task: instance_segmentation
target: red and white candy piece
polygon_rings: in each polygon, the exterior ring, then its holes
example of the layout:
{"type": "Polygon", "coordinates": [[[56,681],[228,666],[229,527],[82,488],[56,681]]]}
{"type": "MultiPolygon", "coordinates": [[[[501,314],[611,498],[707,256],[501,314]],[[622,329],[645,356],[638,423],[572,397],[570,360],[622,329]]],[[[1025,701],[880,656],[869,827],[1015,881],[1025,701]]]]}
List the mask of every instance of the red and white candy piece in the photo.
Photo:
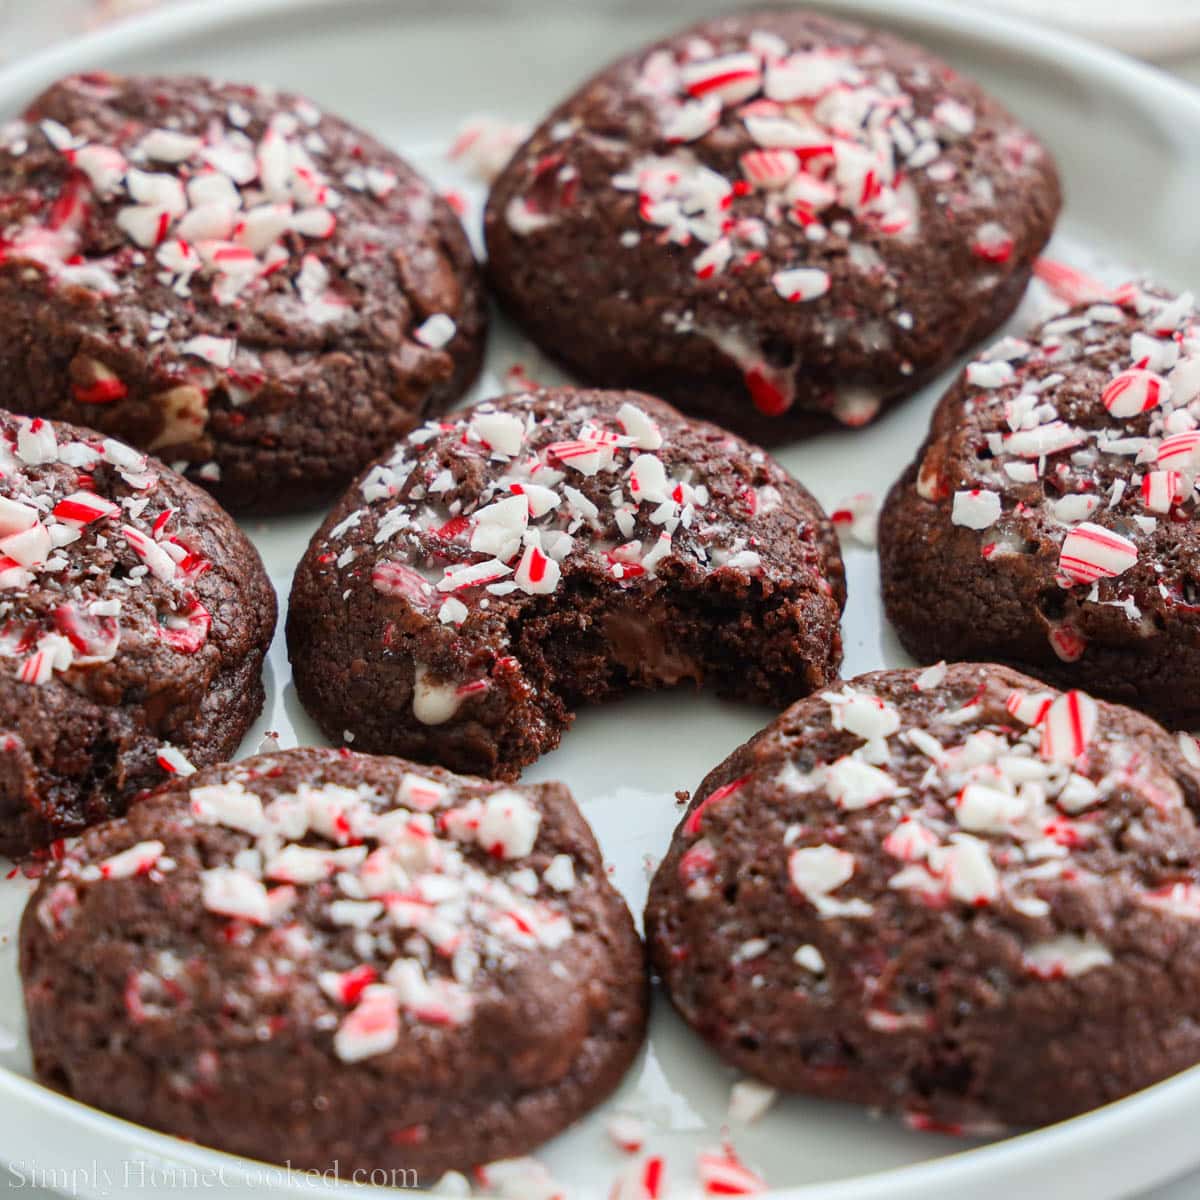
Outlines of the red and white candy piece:
{"type": "Polygon", "coordinates": [[[487,797],[475,834],[476,840],[494,857],[507,860],[524,857],[533,850],[542,816],[521,793],[504,788],[487,797]]]}
{"type": "Polygon", "coordinates": [[[1074,689],[1057,697],[1046,711],[1042,727],[1042,738],[1039,751],[1042,758],[1050,762],[1069,764],[1074,762],[1085,753],[1096,726],[1099,712],[1096,702],[1089,695],[1074,689]]]}
{"type": "Polygon", "coordinates": [[[27,530],[39,522],[39,510],[31,505],[6,497],[0,497],[0,536],[6,536],[27,530]]]}
{"type": "Polygon", "coordinates": [[[699,279],[709,279],[723,272],[731,261],[733,254],[733,247],[728,238],[719,238],[708,246],[693,260],[693,271],[699,279]]]}
{"type": "Polygon", "coordinates": [[[741,1124],[751,1124],[762,1118],[774,1103],[778,1095],[777,1090],[756,1080],[742,1079],[732,1085],[728,1108],[729,1121],[741,1124]]]}
{"type": "Polygon", "coordinates": [[[236,918],[255,924],[265,925],[269,923],[271,916],[267,891],[262,882],[245,870],[234,867],[215,867],[201,873],[202,905],[211,912],[224,916],[236,918]]]}
{"type": "Polygon", "coordinates": [[[52,551],[53,545],[49,531],[44,525],[37,523],[26,529],[0,538],[0,553],[24,567],[34,567],[44,564],[52,551]]]}
{"type": "Polygon", "coordinates": [[[843,757],[829,766],[827,774],[827,790],[839,807],[845,811],[856,811],[879,803],[895,795],[898,786],[890,775],[876,767],[852,757],[843,757]]]}
{"type": "Polygon", "coordinates": [[[971,250],[974,255],[989,262],[1000,264],[1006,262],[1011,258],[1015,245],[1014,239],[1007,229],[995,222],[987,222],[979,227],[971,244],[971,250]]]}
{"type": "Polygon", "coordinates": [[[986,842],[964,833],[953,833],[950,844],[933,848],[927,858],[931,870],[942,879],[950,896],[975,907],[982,907],[994,901],[1000,893],[1000,878],[992,859],[986,842]]]}
{"type": "Polygon", "coordinates": [[[60,500],[53,509],[53,516],[64,523],[80,526],[84,526],[101,519],[115,517],[120,511],[120,507],[108,499],[86,491],[77,491],[60,500]]]}
{"type": "Polygon", "coordinates": [[[95,867],[95,876],[105,880],[120,880],[146,874],[158,863],[165,851],[165,845],[159,840],[149,840],[141,842],[102,861],[95,867]]]}
{"type": "Polygon", "coordinates": [[[1159,445],[1156,455],[1158,466],[1193,473],[1200,464],[1200,430],[1189,430],[1167,436],[1159,445]]]}
{"type": "Polygon", "coordinates": [[[53,614],[56,629],[69,641],[76,654],[74,662],[80,665],[93,665],[110,661],[115,657],[120,641],[120,627],[113,617],[84,612],[75,603],[65,602],[56,607],[53,614]]]}
{"type": "Polygon", "coordinates": [[[378,973],[374,967],[365,962],[355,967],[341,972],[326,971],[319,974],[318,983],[324,993],[336,1002],[348,1006],[354,1005],[361,997],[366,988],[378,981],[378,973]]]}
{"type": "Polygon", "coordinates": [[[1134,368],[1120,372],[1108,385],[1102,393],[1101,399],[1110,414],[1119,418],[1130,418],[1151,410],[1168,401],[1171,393],[1170,383],[1161,376],[1147,370],[1134,368]]]}
{"type": "Polygon", "coordinates": [[[1023,964],[1030,973],[1044,979],[1074,978],[1096,968],[1111,965],[1114,961],[1113,954],[1090,932],[1083,937],[1073,934],[1065,934],[1028,946],[1022,954],[1023,964]]]}
{"type": "Polygon", "coordinates": [[[931,850],[939,845],[938,836],[916,819],[905,816],[884,840],[883,847],[887,853],[905,862],[917,862],[926,858],[931,850]]]}
{"type": "Polygon", "coordinates": [[[446,786],[426,777],[410,772],[405,772],[396,797],[402,806],[422,812],[431,812],[446,803],[450,793],[446,786]]]}
{"type": "Polygon", "coordinates": [[[21,662],[17,671],[17,678],[23,683],[40,686],[50,681],[55,670],[66,671],[72,666],[74,654],[71,644],[66,637],[56,634],[45,634],[38,639],[36,651],[21,662]]]}
{"type": "Polygon", "coordinates": [[[1016,372],[1010,363],[1002,360],[994,361],[974,361],[968,364],[966,370],[966,380],[970,385],[990,390],[1000,388],[1012,383],[1016,380],[1016,372]]]}
{"type": "Polygon", "coordinates": [[[1119,576],[1136,564],[1138,557],[1137,547],[1132,541],[1122,535],[1091,522],[1084,522],[1069,531],[1063,542],[1058,567],[1060,575],[1067,581],[1067,585],[1093,583],[1100,579],[1119,576]]]}
{"type": "Polygon", "coordinates": [[[733,53],[697,62],[684,64],[680,72],[683,87],[692,97],[717,96],[725,105],[734,104],[752,97],[758,90],[762,80],[760,60],[757,55],[747,51],[733,53]]]}
{"type": "Polygon", "coordinates": [[[169,774],[184,777],[195,774],[196,768],[180,749],[165,742],[159,748],[156,755],[156,759],[160,767],[169,774]]]}
{"type": "Polygon", "coordinates": [[[444,313],[436,313],[427,318],[414,332],[413,336],[420,343],[432,349],[442,349],[454,338],[457,328],[453,319],[444,313]]]}
{"type": "Polygon", "coordinates": [[[673,143],[683,143],[697,140],[713,130],[720,123],[721,103],[716,94],[704,96],[684,103],[670,112],[663,121],[661,129],[664,140],[673,143]]]}
{"type": "Polygon", "coordinates": [[[385,1053],[398,1043],[400,1028],[397,996],[392,989],[376,983],[364,989],[358,1004],[343,1020],[334,1037],[334,1050],[340,1060],[348,1064],[385,1053]]]}
{"type": "Polygon", "coordinates": [[[533,1157],[524,1157],[495,1162],[476,1168],[476,1178],[487,1194],[505,1200],[567,1200],[566,1193],[555,1181],[546,1166],[533,1157]]]}
{"type": "Polygon", "coordinates": [[[124,524],[120,531],[126,541],[155,577],[165,582],[174,581],[177,571],[176,561],[153,538],[137,528],[124,524]]]}
{"type": "Polygon", "coordinates": [[[762,1194],[766,1191],[765,1181],[741,1162],[730,1146],[720,1153],[711,1152],[701,1153],[697,1159],[697,1173],[703,1193],[708,1196],[729,1196],[762,1194]]]}
{"type": "Polygon", "coordinates": [[[645,1122],[638,1118],[628,1114],[617,1114],[608,1121],[607,1130],[609,1138],[618,1148],[627,1153],[634,1154],[640,1151],[645,1144],[647,1132],[645,1122]]]}
{"type": "Polygon", "coordinates": [[[704,817],[709,809],[719,806],[738,792],[749,781],[749,776],[743,776],[717,788],[689,813],[683,825],[683,831],[687,834],[693,836],[699,833],[704,817]]]}
{"type": "Polygon", "coordinates": [[[627,402],[622,404],[616,415],[616,419],[623,429],[627,437],[631,438],[635,448],[651,452],[659,449],[663,443],[663,436],[657,424],[641,408],[627,402]]]}
{"type": "Polygon", "coordinates": [[[943,660],[921,671],[914,682],[914,686],[917,691],[926,692],[934,691],[941,687],[947,676],[947,663],[943,660]]]}
{"type": "Polygon", "coordinates": [[[1181,881],[1163,886],[1154,890],[1143,892],[1138,898],[1140,903],[1154,909],[1189,920],[1200,920],[1200,886],[1194,883],[1181,881]]]}
{"type": "Polygon", "coordinates": [[[1143,505],[1151,511],[1166,514],[1184,495],[1183,475],[1178,471],[1170,470],[1156,470],[1147,473],[1142,480],[1140,491],[1143,505]]]}
{"type": "Polygon", "coordinates": [[[663,1200],[668,1195],[665,1161],[661,1156],[650,1156],[627,1167],[620,1173],[609,1194],[609,1200],[663,1200]]]}
{"type": "Polygon", "coordinates": [[[193,595],[182,610],[165,614],[157,628],[160,639],[179,652],[189,654],[197,652],[207,641],[212,623],[211,615],[202,603],[193,595]]]}
{"type": "Polygon", "coordinates": [[[990,527],[998,521],[1002,512],[1001,498],[998,492],[983,489],[957,490],[953,497],[951,517],[952,524],[975,530],[982,530],[990,527]]]}
{"type": "Polygon", "coordinates": [[[1036,260],[1033,272],[1055,296],[1071,305],[1108,300],[1112,294],[1112,289],[1078,269],[1060,261],[1043,257],[1036,260]]]}
{"type": "Polygon", "coordinates": [[[526,547],[513,577],[517,585],[528,594],[550,594],[556,589],[561,575],[561,569],[558,562],[546,555],[536,541],[531,541],[526,547]]]}
{"type": "Polygon", "coordinates": [[[262,833],[264,828],[263,803],[253,792],[247,792],[243,786],[235,784],[210,784],[205,787],[193,787],[190,794],[192,813],[196,820],[205,824],[220,824],[228,829],[240,829],[253,834],[262,833]]]}
{"type": "Polygon", "coordinates": [[[870,906],[859,900],[838,901],[829,894],[842,886],[853,876],[856,866],[854,855],[827,844],[820,846],[796,849],[790,853],[788,861],[789,878],[798,893],[812,904],[822,916],[864,916],[870,914],[870,906]]]}
{"type": "Polygon", "coordinates": [[[1059,659],[1065,662],[1078,661],[1086,651],[1087,639],[1069,623],[1060,623],[1053,626],[1047,635],[1049,643],[1059,659]]]}
{"type": "Polygon", "coordinates": [[[814,300],[827,293],[830,287],[830,278],[827,272],[818,268],[799,267],[779,271],[772,275],[772,284],[781,298],[790,302],[806,302],[814,300]]]}
{"type": "Polygon", "coordinates": [[[789,151],[778,149],[760,149],[744,153],[739,160],[742,173],[746,179],[757,188],[764,190],[775,190],[784,188],[799,171],[799,164],[795,154],[789,151]]]}
{"type": "Polygon", "coordinates": [[[1013,716],[1027,726],[1036,726],[1042,722],[1055,699],[1054,694],[1047,692],[1030,692],[1023,689],[1013,689],[1006,698],[1006,709],[1013,716]]]}
{"type": "Polygon", "coordinates": [[[372,585],[375,590],[385,595],[404,599],[419,607],[427,607],[432,604],[435,594],[433,586],[415,569],[403,563],[384,560],[377,563],[372,570],[372,585]]]}

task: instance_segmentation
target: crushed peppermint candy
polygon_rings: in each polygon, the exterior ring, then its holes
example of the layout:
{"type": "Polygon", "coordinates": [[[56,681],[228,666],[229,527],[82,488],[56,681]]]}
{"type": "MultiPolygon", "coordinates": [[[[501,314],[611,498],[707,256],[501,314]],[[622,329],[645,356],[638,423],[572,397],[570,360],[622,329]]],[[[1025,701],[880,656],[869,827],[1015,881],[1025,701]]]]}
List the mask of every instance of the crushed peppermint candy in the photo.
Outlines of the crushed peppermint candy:
{"type": "MultiPolygon", "coordinates": [[[[344,600],[359,590],[381,595],[467,640],[506,636],[500,614],[580,587],[638,594],[657,590],[656,580],[716,577],[740,588],[760,579],[768,593],[797,568],[771,549],[781,536],[775,527],[794,487],[773,460],[731,438],[697,456],[690,427],[638,403],[636,396],[577,395],[551,390],[515,394],[427,422],[368,472],[337,523],[311,547],[306,565],[344,600]]],[[[412,711],[421,723],[435,726],[468,714],[513,662],[502,649],[492,665],[450,676],[430,663],[415,660],[412,711]]],[[[812,570],[822,570],[814,505],[814,524],[789,523],[787,536],[812,544],[812,570]]]]}
{"type": "MultiPolygon", "coordinates": [[[[935,924],[944,910],[985,909],[1020,945],[1024,972],[1040,980],[1068,979],[1110,967],[1118,959],[1112,926],[1104,913],[1077,906],[1067,927],[1049,920],[1056,897],[1112,871],[1113,830],[1127,829],[1134,844],[1189,845],[1191,816],[1173,762],[1082,692],[1052,693],[1003,668],[940,664],[922,671],[879,672],[802,702],[757,741],[752,772],[724,788],[722,821],[700,819],[706,800],[681,824],[675,865],[683,904],[726,906],[728,901],[718,879],[777,880],[796,906],[795,932],[810,936],[828,922],[836,945],[880,909],[898,923],[897,909],[927,910],[935,924]],[[780,829],[783,835],[759,848],[757,830],[780,829]]],[[[783,958],[802,993],[847,969],[810,942],[760,929],[762,935],[722,951],[729,963],[697,962],[690,969],[723,978],[760,962],[767,977],[783,958]]],[[[1144,861],[1129,849],[1129,901],[1170,916],[1200,921],[1200,886],[1179,880],[1177,860],[1152,851],[1144,861]]],[[[933,1012],[916,1003],[911,987],[889,1001],[863,959],[849,974],[867,973],[862,1002],[873,1030],[932,1029],[933,1012]]],[[[647,931],[652,943],[683,961],[711,954],[669,925],[647,931]]],[[[1200,764],[1200,752],[1189,738],[1183,755],[1200,764]]],[[[757,1092],[737,1104],[753,1110],[757,1092]]]]}
{"type": "MultiPolygon", "coordinates": [[[[25,684],[44,686],[57,677],[77,679],[149,641],[186,656],[200,652],[209,638],[211,617],[194,589],[211,564],[199,550],[199,531],[179,527],[177,494],[150,459],[122,444],[39,418],[9,418],[0,423],[0,667],[25,684]]],[[[158,754],[164,771],[187,773],[190,765],[179,749],[165,745],[158,754]]]]}
{"type": "MultiPolygon", "coordinates": [[[[62,79],[39,103],[62,120],[39,119],[37,110],[0,128],[0,154],[10,186],[0,238],[0,261],[17,261],[57,285],[91,292],[99,303],[128,296],[149,309],[149,333],[121,327],[119,341],[143,339],[153,376],[167,380],[153,397],[163,420],[148,449],[186,445],[203,438],[214,394],[240,408],[264,388],[277,370],[262,332],[297,325],[345,333],[363,325],[381,281],[395,277],[394,260],[413,256],[413,233],[430,223],[435,196],[404,164],[365,142],[364,135],[301,98],[267,88],[167,79],[146,80],[94,73],[62,79]]],[[[81,354],[70,364],[75,400],[100,407],[123,400],[131,387],[109,365],[81,354]]],[[[420,315],[416,304],[406,335],[412,355],[440,352],[455,335],[453,314],[420,315]]],[[[212,482],[217,463],[196,462],[195,475],[212,482]]]]}
{"type": "MultiPolygon", "coordinates": [[[[263,929],[264,947],[306,942],[324,925],[352,931],[353,954],[340,969],[322,970],[306,980],[325,1009],[317,1028],[332,1031],[332,1052],[345,1064],[385,1055],[407,1035],[408,1026],[455,1027],[473,1020],[477,978],[483,971],[504,973],[533,953],[552,961],[574,936],[569,898],[586,880],[585,865],[567,853],[535,854],[542,812],[525,793],[477,781],[406,773],[399,779],[362,766],[374,761],[329,753],[329,767],[308,769],[311,780],[287,786],[274,782],[312,750],[264,756],[206,773],[204,784],[180,785],[188,803],[171,821],[172,834],[193,825],[217,827],[241,838],[243,849],[199,871],[200,902],[228,938],[250,937],[263,929]],[[292,915],[302,904],[309,914],[303,926],[292,915]]],[[[92,864],[69,850],[60,868],[64,886],[144,878],[149,886],[161,886],[179,870],[162,841],[149,839],[92,864]]],[[[288,969],[303,976],[306,951],[288,969]]],[[[46,920],[62,921],[58,910],[46,920]]]]}
{"type": "MultiPolygon", "coordinates": [[[[1030,186],[1043,168],[1043,150],[1029,134],[994,113],[976,112],[977,98],[946,69],[901,61],[880,47],[785,14],[763,15],[763,29],[735,22],[701,26],[624,63],[599,106],[591,101],[592,83],[532,136],[497,186],[509,198],[488,237],[505,239],[505,258],[560,224],[565,230],[599,205],[618,261],[623,247],[638,248],[644,272],[656,270],[649,246],[666,274],[682,280],[682,301],[659,316],[666,328],[707,340],[740,370],[750,400],[767,416],[780,416],[797,403],[805,372],[776,365],[786,323],[773,315],[777,305],[801,306],[800,326],[827,347],[855,338],[870,355],[896,351],[901,376],[916,374],[913,305],[891,256],[921,239],[924,224],[949,223],[982,289],[992,289],[1012,272],[1016,236],[995,220],[998,187],[1030,186]],[[761,333],[746,327],[746,302],[726,301],[733,282],[765,314],[761,333]],[[631,114],[624,139],[614,137],[612,112],[623,101],[631,114]],[[973,153],[976,126],[996,142],[998,154],[973,153]],[[879,299],[860,320],[854,320],[860,286],[879,299]]],[[[849,426],[873,419],[882,404],[880,389],[849,389],[820,401],[820,407],[849,426]]],[[[804,338],[786,346],[798,360],[805,358],[804,338]]],[[[1010,374],[1007,364],[988,365],[985,374],[1010,374]]],[[[624,286],[615,272],[607,281],[614,292],[624,286]]]]}
{"type": "Polygon", "coordinates": [[[873,550],[877,541],[877,529],[879,514],[879,501],[873,493],[863,492],[850,496],[832,507],[828,514],[844,544],[848,542],[873,550]]]}
{"type": "Polygon", "coordinates": [[[968,367],[961,383],[944,401],[962,415],[937,427],[954,431],[931,439],[918,472],[917,493],[924,501],[948,506],[951,524],[978,533],[979,554],[995,571],[1012,572],[1018,560],[1033,561],[1050,586],[1069,594],[1070,617],[1045,620],[1046,637],[1059,660],[1073,663],[1088,654],[1089,629],[1121,612],[1133,639],[1152,638],[1157,623],[1186,619],[1197,603],[1194,585],[1178,555],[1164,552],[1164,540],[1187,528],[1195,515],[1200,474],[1200,320],[1192,294],[1173,295],[1151,285],[1131,284],[1104,289],[1060,264],[1043,262],[1038,269],[1056,292],[1074,304],[1022,338],[1003,338],[968,367]],[[961,437],[962,423],[970,423],[971,437],[961,437]],[[968,453],[956,446],[979,446],[968,453]]]}

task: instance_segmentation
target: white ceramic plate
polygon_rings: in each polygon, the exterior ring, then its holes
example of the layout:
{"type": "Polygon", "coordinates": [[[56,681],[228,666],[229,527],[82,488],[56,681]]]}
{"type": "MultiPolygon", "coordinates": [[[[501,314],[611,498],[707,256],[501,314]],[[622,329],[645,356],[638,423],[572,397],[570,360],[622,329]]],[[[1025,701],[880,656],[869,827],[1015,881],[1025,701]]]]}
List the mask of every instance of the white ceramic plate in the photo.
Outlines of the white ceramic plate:
{"type": "Polygon", "coordinates": [[[1129,53],[1154,58],[1171,59],[1200,47],[1200,8],[1194,0],[1139,0],[1138,4],[1123,0],[971,0],[979,7],[994,7],[997,3],[1017,13],[1087,36],[1129,53]]]}
{"type": "MultiPolygon", "coordinates": [[[[0,115],[16,111],[43,86],[67,71],[101,67],[135,71],[193,70],[295,88],[383,136],[444,184],[467,191],[476,224],[480,197],[443,155],[462,118],[480,112],[532,120],[605,60],[683,21],[672,0],[606,0],[582,11],[548,0],[200,0],[17,64],[0,75],[0,115]]],[[[844,0],[834,6],[915,36],[996,91],[1050,143],[1064,173],[1069,201],[1055,253],[1117,278],[1111,263],[1134,263],[1181,287],[1200,273],[1200,236],[1192,214],[1200,183],[1200,98],[1154,72],[1080,42],[935,0],[844,0]]],[[[1200,1162],[1194,1115],[1200,1105],[1200,1069],[1119,1104],[1054,1128],[982,1147],[921,1133],[846,1106],[796,1098],[778,1103],[760,1123],[732,1131],[741,1157],[763,1172],[779,1197],[871,1200],[966,1195],[978,1200],[1018,1195],[1101,1200],[1150,1186],[1200,1162]]],[[[223,1191],[236,1196],[362,1194],[359,1189],[256,1165],[163,1137],[63,1099],[31,1082],[13,946],[16,918],[30,885],[19,878],[0,887],[0,1022],[12,1032],[0,1040],[0,1153],[10,1186],[39,1183],[81,1196],[223,1191]]],[[[681,694],[662,693],[584,713],[562,747],[528,772],[528,778],[564,778],[581,802],[636,913],[644,901],[648,864],[665,849],[678,816],[672,792],[695,786],[708,769],[768,720],[769,713],[681,694]]],[[[694,1155],[721,1140],[731,1076],[658,999],[648,1048],[610,1105],[546,1148],[542,1156],[574,1197],[605,1196],[622,1158],[603,1133],[607,1117],[617,1110],[642,1115],[653,1129],[652,1146],[669,1157],[672,1200],[695,1196],[694,1155]]],[[[825,436],[779,456],[829,507],[855,491],[881,493],[912,456],[940,388],[936,385],[870,429],[825,436]]],[[[905,662],[879,610],[875,554],[850,549],[845,674],[905,662]]],[[[298,706],[280,638],[269,661],[267,710],[243,749],[251,754],[267,729],[278,730],[284,746],[322,740],[298,706]]],[[[248,524],[285,601],[291,574],[316,518],[248,524]]],[[[498,392],[506,368],[520,360],[536,379],[557,378],[511,330],[499,327],[478,395],[498,392]]],[[[1027,322],[1044,299],[1034,289],[1016,323],[1027,322]]],[[[690,6],[689,16],[717,8],[707,0],[690,6]]]]}

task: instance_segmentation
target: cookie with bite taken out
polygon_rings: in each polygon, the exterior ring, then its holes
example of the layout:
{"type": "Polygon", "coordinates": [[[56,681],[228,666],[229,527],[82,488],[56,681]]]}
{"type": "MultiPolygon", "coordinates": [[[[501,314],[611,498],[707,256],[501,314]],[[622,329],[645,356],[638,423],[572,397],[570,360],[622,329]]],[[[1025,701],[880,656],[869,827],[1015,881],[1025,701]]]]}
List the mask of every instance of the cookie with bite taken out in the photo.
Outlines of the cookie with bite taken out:
{"type": "Polygon", "coordinates": [[[330,736],[372,753],[396,753],[492,777],[515,778],[522,767],[557,745],[576,708],[641,688],[707,685],[721,694],[780,707],[832,680],[840,662],[844,571],[832,526],[811,496],[764,452],[715,426],[686,419],[662,401],[637,393],[560,388],[511,394],[426,424],[360,477],[316,533],[295,575],[288,617],[289,650],[299,698],[330,736]]]}

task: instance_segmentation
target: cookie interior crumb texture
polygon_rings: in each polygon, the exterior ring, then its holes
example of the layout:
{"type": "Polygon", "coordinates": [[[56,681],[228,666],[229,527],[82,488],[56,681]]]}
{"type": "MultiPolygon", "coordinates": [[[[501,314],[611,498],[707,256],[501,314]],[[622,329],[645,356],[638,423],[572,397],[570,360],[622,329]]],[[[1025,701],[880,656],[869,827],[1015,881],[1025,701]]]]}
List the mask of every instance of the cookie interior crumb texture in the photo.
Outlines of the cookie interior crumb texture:
{"type": "Polygon", "coordinates": [[[490,278],[508,310],[544,351],[593,384],[643,389],[766,444],[833,426],[863,425],[894,401],[911,394],[966,348],[1000,325],[1016,305],[1061,207],[1056,168],[1041,144],[980,88],[926,51],[888,34],[796,9],[741,13],[703,23],[618,61],[552,110],[493,186],[485,219],[490,278]]]}
{"type": "Polygon", "coordinates": [[[653,882],[645,919],[651,957],[679,1013],[731,1063],[774,1086],[898,1111],[915,1128],[979,1134],[1064,1119],[1149,1085],[1200,1061],[1198,1026],[1200,866],[1200,756],[1191,738],[1173,737],[1143,715],[1073,692],[1059,693],[1004,667],[944,663],[927,669],[871,673],[796,704],[703,781],[653,882]]]}
{"type": "Polygon", "coordinates": [[[24,413],[74,420],[158,454],[234,508],[276,512],[304,508],[344,486],[362,467],[421,419],[458,398],[473,379],[482,353],[485,315],[477,271],[466,237],[449,206],[406,162],[373,138],[293,94],[193,77],[130,77],[95,72],[61,80],[0,131],[0,197],[5,221],[0,253],[0,365],[8,405],[24,413]]]}
{"type": "Polygon", "coordinates": [[[355,749],[399,753],[494,777],[514,778],[521,767],[556,745],[576,706],[608,699],[632,688],[706,684],[722,695],[781,706],[829,682],[840,664],[844,571],[832,526],[810,495],[764,452],[713,426],[686,420],[663,402],[635,393],[559,388],[506,396],[424,426],[361,477],[318,530],[295,576],[288,618],[289,651],[300,699],[331,737],[352,736],[355,749]]]}
{"type": "Polygon", "coordinates": [[[642,949],[625,902],[609,883],[596,841],[564,786],[552,783],[516,789],[389,759],[307,748],[252,758],[174,781],[116,821],[90,831],[45,876],[26,910],[21,933],[21,967],[37,1076],[48,1084],[114,1115],[251,1158],[322,1170],[404,1169],[428,1187],[444,1172],[517,1157],[559,1132],[610,1094],[641,1046],[648,1009],[642,949]]]}

